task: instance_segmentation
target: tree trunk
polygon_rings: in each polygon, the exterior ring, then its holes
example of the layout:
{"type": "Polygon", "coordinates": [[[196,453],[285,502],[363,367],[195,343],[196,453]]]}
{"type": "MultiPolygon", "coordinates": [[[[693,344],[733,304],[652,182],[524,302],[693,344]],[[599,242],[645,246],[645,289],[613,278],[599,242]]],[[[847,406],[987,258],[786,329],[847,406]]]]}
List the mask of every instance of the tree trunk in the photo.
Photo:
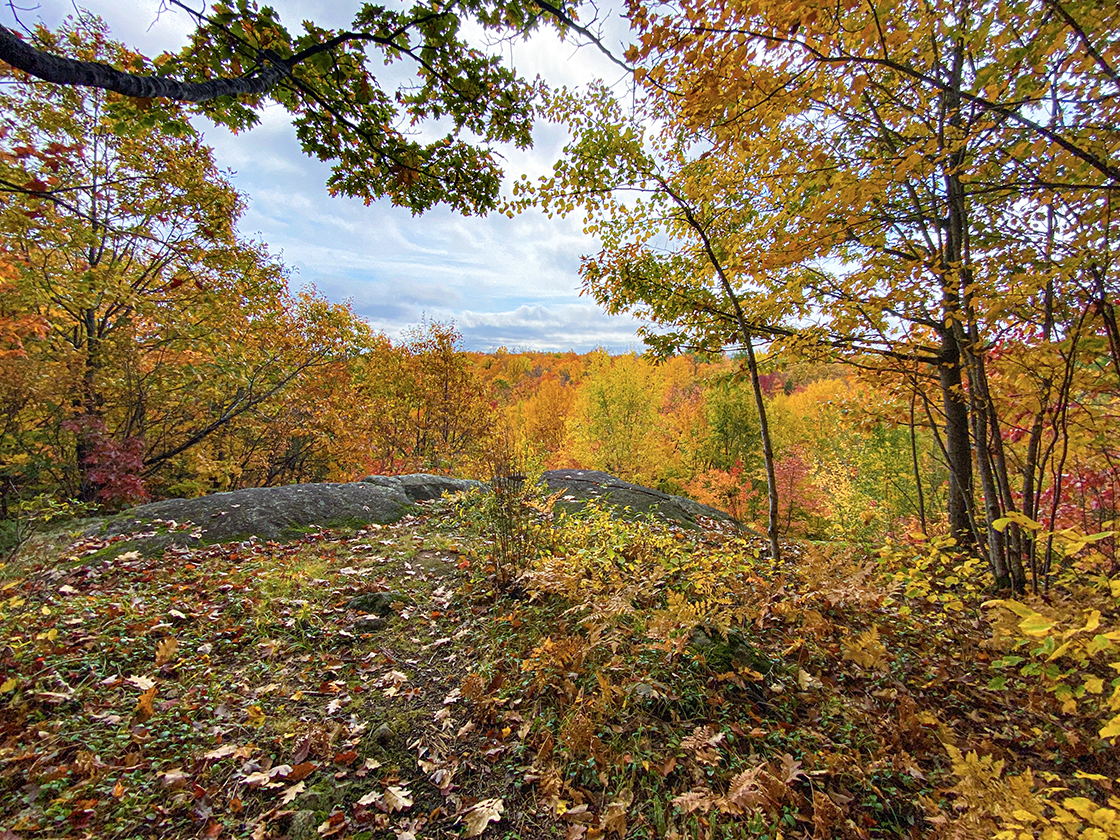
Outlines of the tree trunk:
{"type": "Polygon", "coordinates": [[[945,417],[945,443],[946,457],[949,473],[948,516],[951,536],[963,547],[974,545],[974,523],[971,517],[973,490],[973,471],[967,402],[960,365],[960,355],[956,340],[951,331],[946,330],[942,337],[941,364],[937,367],[945,417]]]}
{"type": "Polygon", "coordinates": [[[745,336],[748,368],[750,374],[756,409],[759,417],[760,432],[767,479],[769,508],[768,513],[768,538],[771,556],[775,560],[780,559],[779,531],[778,527],[779,513],[779,501],[773,453],[765,404],[761,387],[759,371],[753,347],[753,337],[743,324],[742,328],[745,336]]]}

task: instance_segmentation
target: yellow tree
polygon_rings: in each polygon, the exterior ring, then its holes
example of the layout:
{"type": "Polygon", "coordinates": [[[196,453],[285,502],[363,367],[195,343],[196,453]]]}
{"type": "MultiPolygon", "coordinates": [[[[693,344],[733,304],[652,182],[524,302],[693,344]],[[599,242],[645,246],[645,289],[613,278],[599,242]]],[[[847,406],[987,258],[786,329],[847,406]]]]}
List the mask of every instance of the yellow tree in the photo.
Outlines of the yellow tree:
{"type": "Polygon", "coordinates": [[[572,442],[571,453],[579,463],[636,483],[654,484],[664,455],[655,369],[648,361],[634,355],[612,357],[601,351],[593,353],[568,418],[568,434],[572,442]]]}
{"type": "MultiPolygon", "coordinates": [[[[238,240],[234,230],[242,199],[217,171],[210,152],[188,128],[178,137],[137,123],[121,134],[109,129],[105,94],[75,88],[6,86],[0,104],[0,225],[18,269],[9,298],[44,324],[46,333],[24,365],[33,396],[20,413],[20,435],[7,440],[6,462],[17,456],[25,479],[38,471],[71,495],[117,501],[142,492],[140,481],[167,470],[177,457],[272,398],[307,369],[340,352],[353,333],[322,328],[329,318],[293,317],[284,271],[259,245],[238,240]]],[[[82,57],[127,61],[130,54],[108,40],[101,26],[85,20],[59,33],[56,48],[82,57]]]]}

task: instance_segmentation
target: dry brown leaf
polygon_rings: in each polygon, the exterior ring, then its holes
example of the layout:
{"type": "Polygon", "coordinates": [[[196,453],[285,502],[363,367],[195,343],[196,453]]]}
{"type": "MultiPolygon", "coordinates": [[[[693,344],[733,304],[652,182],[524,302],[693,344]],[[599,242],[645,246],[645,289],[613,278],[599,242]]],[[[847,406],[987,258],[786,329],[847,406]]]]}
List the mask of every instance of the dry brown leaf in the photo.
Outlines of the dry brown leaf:
{"type": "Polygon", "coordinates": [[[281,798],[281,804],[285,805],[289,804],[300,794],[307,788],[303,782],[297,782],[286,789],[281,798]]]}
{"type": "Polygon", "coordinates": [[[374,790],[358,799],[357,804],[361,806],[367,806],[375,803],[381,800],[382,795],[380,791],[374,790]]]}
{"type": "Polygon", "coordinates": [[[842,816],[842,810],[831,800],[828,795],[817,789],[813,794],[813,812],[814,840],[826,840],[833,836],[831,832],[832,827],[842,816]]]}
{"type": "Polygon", "coordinates": [[[155,666],[158,668],[170,662],[175,656],[180,645],[175,637],[168,637],[161,640],[158,644],[156,649],[155,666]]]}
{"type": "Polygon", "coordinates": [[[156,684],[154,679],[145,676],[133,675],[126,678],[124,681],[143,692],[151,689],[156,684]]]}
{"type": "Polygon", "coordinates": [[[217,760],[232,755],[236,752],[237,748],[236,744],[228,743],[220,746],[204,754],[203,758],[209,760],[217,760]]]}
{"type": "Polygon", "coordinates": [[[161,786],[165,788],[176,789],[183,787],[187,782],[189,777],[179,767],[165,772],[160,777],[161,786]]]}
{"type": "Polygon", "coordinates": [[[711,808],[714,802],[710,791],[690,791],[676,797],[672,800],[672,804],[684,813],[691,813],[698,810],[707,813],[711,808]]]}
{"type": "Polygon", "coordinates": [[[627,791],[608,805],[600,820],[600,828],[605,832],[612,832],[623,838],[627,831],[627,822],[626,815],[633,798],[632,792],[627,791]]]}
{"type": "Polygon", "coordinates": [[[136,720],[141,723],[145,722],[154,715],[153,701],[157,691],[157,686],[153,685],[149,689],[145,691],[140,695],[134,714],[136,720]]]}
{"type": "Polygon", "coordinates": [[[791,783],[800,778],[807,778],[806,774],[801,770],[801,761],[794,759],[791,754],[785,753],[779,759],[779,769],[778,778],[785,783],[791,783]]]}
{"type": "Polygon", "coordinates": [[[318,765],[313,762],[304,762],[295,765],[286,776],[287,781],[293,782],[297,782],[305,778],[317,769],[318,765]]]}
{"type": "Polygon", "coordinates": [[[319,835],[325,838],[334,836],[346,830],[347,826],[345,815],[341,812],[334,812],[329,819],[316,828],[319,835]]]}
{"type": "Polygon", "coordinates": [[[500,798],[484,799],[479,802],[462,815],[467,829],[465,837],[476,837],[482,834],[490,822],[495,822],[499,821],[504,810],[503,802],[500,798]]]}
{"type": "Polygon", "coordinates": [[[390,786],[386,791],[384,795],[383,801],[385,809],[390,813],[405,810],[412,806],[411,791],[405,788],[394,786],[390,786]]]}

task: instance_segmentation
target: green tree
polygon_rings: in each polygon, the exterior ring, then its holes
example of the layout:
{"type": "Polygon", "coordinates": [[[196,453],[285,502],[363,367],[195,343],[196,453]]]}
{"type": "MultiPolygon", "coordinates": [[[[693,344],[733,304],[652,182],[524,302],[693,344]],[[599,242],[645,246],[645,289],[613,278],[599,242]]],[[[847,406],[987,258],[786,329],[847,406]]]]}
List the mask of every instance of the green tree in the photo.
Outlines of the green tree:
{"type": "Polygon", "coordinates": [[[654,484],[663,455],[659,430],[661,426],[655,371],[649,362],[632,354],[614,357],[600,351],[593,353],[568,417],[567,430],[573,443],[572,451],[579,462],[635,483],[654,484]]]}
{"type": "Polygon", "coordinates": [[[256,123],[260,109],[275,101],[290,113],[304,152],[333,165],[328,187],[336,193],[372,200],[385,197],[418,213],[442,202],[464,213],[482,212],[495,205],[501,171],[492,146],[499,143],[530,144],[532,89],[499,59],[469,44],[464,32],[472,24],[491,34],[526,35],[547,20],[565,31],[593,35],[576,21],[578,4],[493,0],[418,3],[399,10],[367,3],[358,4],[349,28],[333,31],[306,20],[300,32],[290,32],[273,9],[249,0],[215,3],[209,12],[197,12],[174,0],[170,5],[192,16],[197,26],[189,44],[179,54],[164,54],[151,61],[133,52],[105,63],[90,56],[59,54],[57,39],[40,29],[28,40],[0,26],[0,60],[14,68],[19,79],[34,78],[62,86],[89,86],[120,94],[112,109],[121,126],[139,111],[141,120],[180,133],[186,125],[170,102],[193,103],[197,110],[238,132],[256,123]],[[418,139],[414,129],[421,124],[431,139],[418,139]]]}

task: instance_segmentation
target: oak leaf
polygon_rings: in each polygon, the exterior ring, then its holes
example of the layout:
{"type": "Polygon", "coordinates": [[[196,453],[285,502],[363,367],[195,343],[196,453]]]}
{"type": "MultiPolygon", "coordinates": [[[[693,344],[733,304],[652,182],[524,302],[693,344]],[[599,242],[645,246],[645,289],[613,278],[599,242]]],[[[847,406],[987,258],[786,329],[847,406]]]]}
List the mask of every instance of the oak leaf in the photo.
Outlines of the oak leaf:
{"type": "Polygon", "coordinates": [[[161,640],[158,644],[156,649],[155,666],[158,668],[170,662],[174,657],[178,650],[179,644],[176,638],[172,637],[168,637],[161,640]]]}
{"type": "Polygon", "coordinates": [[[463,820],[467,829],[465,837],[476,837],[482,834],[490,822],[495,822],[499,821],[504,810],[503,801],[499,798],[492,798],[480,801],[463,814],[463,820]]]}
{"type": "Polygon", "coordinates": [[[153,702],[158,688],[154,685],[142,693],[139,698],[134,714],[136,720],[142,723],[151,718],[154,714],[153,702]]]}

